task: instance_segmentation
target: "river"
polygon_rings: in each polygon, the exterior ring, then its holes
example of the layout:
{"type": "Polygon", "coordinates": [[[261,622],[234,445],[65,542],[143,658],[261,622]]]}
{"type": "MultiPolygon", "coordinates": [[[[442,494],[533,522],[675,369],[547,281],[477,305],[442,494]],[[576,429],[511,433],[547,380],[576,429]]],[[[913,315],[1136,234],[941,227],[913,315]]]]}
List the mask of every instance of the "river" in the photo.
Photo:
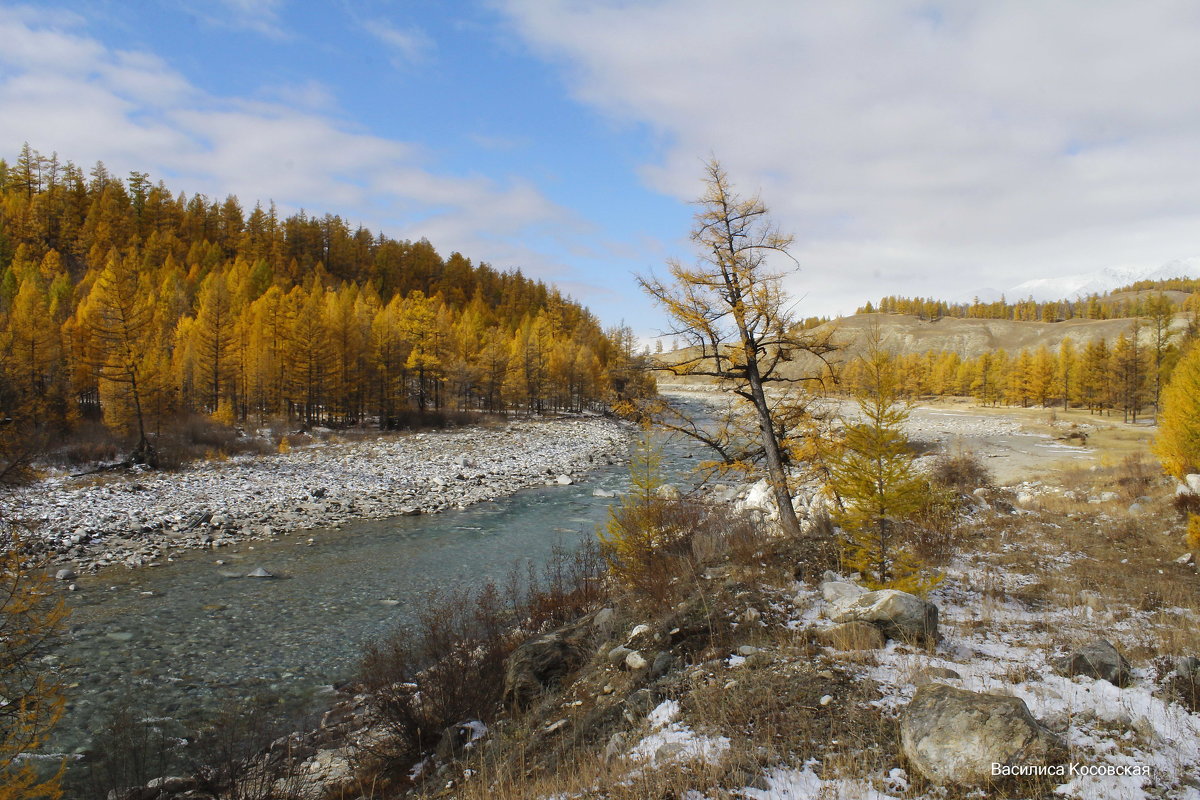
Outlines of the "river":
{"type": "MultiPolygon", "coordinates": [[[[622,491],[629,485],[626,466],[597,468],[574,485],[529,489],[501,499],[435,515],[354,521],[335,529],[319,529],[207,551],[189,551],[168,564],[134,570],[113,567],[79,581],[79,590],[67,595],[71,609],[69,637],[56,654],[69,682],[67,711],[50,747],[57,752],[83,752],[115,708],[131,703],[140,716],[185,720],[229,701],[267,694],[295,708],[316,708],[325,702],[333,684],[351,678],[364,643],[406,623],[418,601],[430,591],[505,581],[515,564],[541,566],[558,544],[577,545],[581,536],[593,536],[613,499],[594,495],[595,490],[622,491]],[[260,566],[276,578],[245,577],[260,566]]],[[[664,442],[664,471],[672,483],[685,483],[698,449],[691,442],[669,439],[664,442]]]]}

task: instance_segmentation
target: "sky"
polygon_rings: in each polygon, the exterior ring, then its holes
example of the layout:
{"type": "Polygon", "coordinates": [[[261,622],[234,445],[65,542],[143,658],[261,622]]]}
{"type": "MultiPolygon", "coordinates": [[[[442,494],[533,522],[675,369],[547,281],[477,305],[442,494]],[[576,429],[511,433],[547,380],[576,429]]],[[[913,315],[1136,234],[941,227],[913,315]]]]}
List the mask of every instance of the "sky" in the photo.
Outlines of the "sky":
{"type": "Polygon", "coordinates": [[[399,239],[427,238],[439,249],[546,280],[590,307],[607,326],[624,321],[647,338],[669,324],[636,286],[635,274],[664,273],[667,258],[691,259],[688,235],[706,159],[717,157],[742,192],[760,195],[782,230],[792,233],[798,270],[786,280],[800,316],[847,314],[866,301],[893,294],[965,299],[984,290],[1106,269],[1145,270],[1200,256],[1200,6],[1192,2],[1017,2],[718,2],[711,0],[488,0],[432,3],[415,0],[90,0],[15,4],[0,0],[0,155],[13,160],[23,143],[87,167],[100,159],[116,174],[144,170],[176,191],[275,203],[286,212],[332,213],[399,239]]]}

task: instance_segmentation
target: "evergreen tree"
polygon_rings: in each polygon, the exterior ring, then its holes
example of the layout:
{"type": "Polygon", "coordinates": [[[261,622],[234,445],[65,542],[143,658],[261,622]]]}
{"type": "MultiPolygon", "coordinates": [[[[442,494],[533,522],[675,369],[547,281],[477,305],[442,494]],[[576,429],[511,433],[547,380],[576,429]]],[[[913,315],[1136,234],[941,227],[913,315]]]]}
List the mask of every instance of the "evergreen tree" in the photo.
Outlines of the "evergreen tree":
{"type": "Polygon", "coordinates": [[[893,357],[881,348],[877,329],[872,335],[863,357],[864,384],[856,394],[858,419],[846,423],[841,455],[831,465],[831,487],[840,500],[842,509],[835,519],[846,532],[846,565],[863,573],[869,585],[922,592],[937,582],[925,573],[903,538],[903,523],[930,502],[930,489],[914,462],[914,455],[902,430],[910,408],[902,401],[902,389],[893,357]]]}

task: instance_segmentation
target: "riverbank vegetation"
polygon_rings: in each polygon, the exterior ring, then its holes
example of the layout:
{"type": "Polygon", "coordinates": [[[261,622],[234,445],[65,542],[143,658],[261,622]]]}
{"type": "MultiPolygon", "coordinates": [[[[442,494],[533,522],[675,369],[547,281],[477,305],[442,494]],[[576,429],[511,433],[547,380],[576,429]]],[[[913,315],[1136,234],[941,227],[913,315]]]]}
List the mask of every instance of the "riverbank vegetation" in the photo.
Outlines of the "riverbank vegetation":
{"type": "Polygon", "coordinates": [[[0,159],[0,412],[30,421],[40,430],[66,435],[98,423],[128,438],[135,462],[156,460],[156,442],[198,415],[231,426],[281,419],[294,426],[402,425],[414,416],[465,411],[577,411],[652,391],[641,371],[633,333],[623,326],[605,331],[590,312],[555,289],[515,271],[504,272],[455,252],[444,258],[429,241],[398,241],[331,215],[280,215],[272,205],[247,211],[233,195],[222,200],[176,192],[136,171],[123,181],[98,163],[86,176],[81,168],[25,147],[11,165],[0,159]]]}

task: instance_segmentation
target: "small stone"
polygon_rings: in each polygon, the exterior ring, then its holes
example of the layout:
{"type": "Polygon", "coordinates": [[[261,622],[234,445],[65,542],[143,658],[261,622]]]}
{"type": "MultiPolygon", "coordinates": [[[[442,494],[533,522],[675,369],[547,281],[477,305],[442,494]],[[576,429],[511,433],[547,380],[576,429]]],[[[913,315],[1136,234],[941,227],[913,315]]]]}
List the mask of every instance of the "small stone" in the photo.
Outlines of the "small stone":
{"type": "Polygon", "coordinates": [[[747,657],[755,654],[759,652],[759,648],[749,645],[743,645],[737,648],[738,654],[747,657]]]}
{"type": "Polygon", "coordinates": [[[261,566],[244,576],[248,578],[273,578],[277,577],[261,566]]]}
{"type": "Polygon", "coordinates": [[[827,706],[833,701],[833,697],[827,694],[822,696],[819,700],[819,705],[823,706],[827,706]]]}
{"type": "Polygon", "coordinates": [[[673,665],[674,660],[671,654],[665,651],[659,651],[656,655],[650,670],[650,679],[654,680],[667,674],[673,665]]]}
{"type": "Polygon", "coordinates": [[[1192,565],[1195,561],[1195,557],[1193,553],[1189,552],[1175,559],[1175,563],[1183,565],[1192,565]]]}
{"type": "Polygon", "coordinates": [[[558,476],[556,480],[557,484],[562,486],[573,485],[574,483],[574,479],[568,475],[563,474],[558,476]]]}
{"type": "Polygon", "coordinates": [[[644,657],[636,651],[630,651],[626,657],[624,662],[627,669],[631,671],[637,671],[646,669],[649,665],[644,657]]]}
{"type": "Polygon", "coordinates": [[[65,581],[73,580],[78,577],[76,572],[72,569],[68,568],[64,568],[57,571],[55,575],[56,580],[65,581]]]}
{"type": "Polygon", "coordinates": [[[632,649],[622,646],[618,646],[609,650],[608,657],[609,662],[615,666],[625,663],[627,656],[634,652],[632,649]]]}

